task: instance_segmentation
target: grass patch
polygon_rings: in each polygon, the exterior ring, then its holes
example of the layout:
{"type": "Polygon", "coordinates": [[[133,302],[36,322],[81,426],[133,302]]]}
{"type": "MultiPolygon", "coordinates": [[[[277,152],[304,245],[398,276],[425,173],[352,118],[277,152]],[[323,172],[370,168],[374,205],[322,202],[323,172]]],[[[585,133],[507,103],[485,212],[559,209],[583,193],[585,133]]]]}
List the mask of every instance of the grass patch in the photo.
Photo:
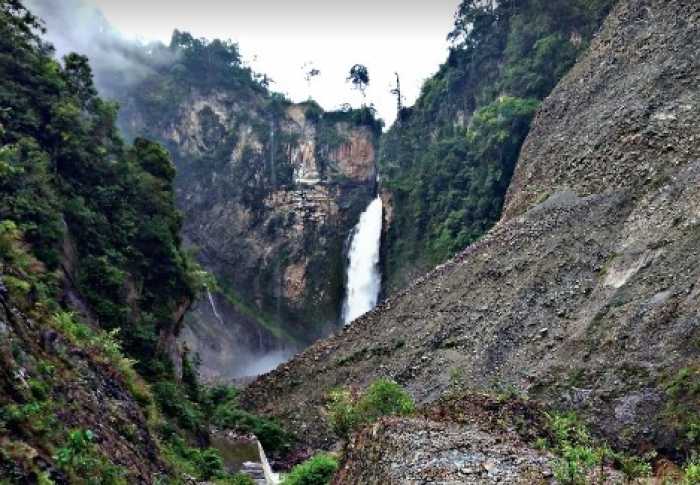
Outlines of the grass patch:
{"type": "Polygon", "coordinates": [[[547,438],[540,438],[535,442],[535,446],[541,449],[548,449],[557,455],[554,470],[555,478],[561,483],[567,485],[583,485],[591,483],[592,476],[606,484],[606,466],[614,466],[622,471],[628,483],[636,479],[650,476],[652,469],[647,457],[640,457],[628,455],[614,451],[605,443],[597,443],[592,437],[583,422],[573,413],[545,413],[547,420],[547,438]]]}
{"type": "Polygon", "coordinates": [[[74,313],[62,311],[54,314],[52,322],[55,328],[61,332],[75,346],[91,350],[98,355],[103,357],[104,362],[110,364],[119,371],[125,385],[138,403],[145,407],[150,406],[153,402],[153,396],[150,388],[134,368],[136,361],[126,357],[123,353],[119,335],[120,330],[118,328],[108,332],[95,329],[77,319],[74,313]]]}

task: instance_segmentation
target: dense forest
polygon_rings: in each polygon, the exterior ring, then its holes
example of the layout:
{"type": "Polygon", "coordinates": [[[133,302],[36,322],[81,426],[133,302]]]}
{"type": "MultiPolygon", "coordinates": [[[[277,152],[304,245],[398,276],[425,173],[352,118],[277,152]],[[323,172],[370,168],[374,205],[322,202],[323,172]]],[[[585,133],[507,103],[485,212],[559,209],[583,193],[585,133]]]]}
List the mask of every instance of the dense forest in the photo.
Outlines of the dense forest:
{"type": "Polygon", "coordinates": [[[66,267],[65,240],[76,247],[75,289],[84,296],[96,319],[107,330],[120,329],[126,351],[140,361],[138,369],[148,376],[169,376],[165,357],[156,350],[159,336],[177,326],[177,315],[195,298],[199,269],[180,248],[181,217],[174,207],[172,185],[175,171],[164,148],[143,139],[137,139],[131,147],[125,145],[114,126],[118,107],[97,97],[87,59],[75,54],[66,55],[62,66],[51,57],[51,46],[44,44],[35,34],[40,24],[13,2],[4,2],[2,71],[3,83],[0,92],[2,107],[2,184],[3,200],[0,215],[8,232],[25,241],[45,269],[39,278],[37,290],[6,278],[11,291],[26,292],[29,299],[34,295],[50,298],[59,288],[54,276],[60,266],[66,267]]]}
{"type": "MultiPolygon", "coordinates": [[[[210,278],[180,246],[181,215],[174,206],[173,180],[176,171],[165,148],[139,137],[127,146],[115,126],[117,106],[98,97],[87,58],[70,53],[60,62],[53,57],[53,48],[41,40],[42,24],[17,0],[1,0],[0,5],[0,293],[2,313],[15,332],[2,323],[0,396],[0,483],[124,483],[135,480],[139,470],[124,468],[123,455],[113,455],[123,439],[145,446],[153,464],[162,463],[163,478],[177,484],[185,473],[203,480],[226,476],[218,453],[207,448],[209,424],[255,432],[273,453],[287,448],[291,438],[274,423],[237,410],[233,388],[206,389],[199,386],[195,368],[187,354],[178,353],[170,342],[179,331],[183,315],[210,278]],[[137,402],[142,411],[131,410],[124,429],[115,428],[119,440],[113,441],[109,431],[97,432],[84,393],[99,392],[98,384],[89,380],[96,375],[104,375],[123,403],[137,402]],[[148,422],[139,423],[140,415],[148,416],[148,422]],[[130,396],[119,394],[122,385],[130,396]]],[[[115,422],[125,411],[112,410],[108,418],[115,422]]]]}
{"type": "Polygon", "coordinates": [[[586,49],[612,5],[614,0],[513,0],[494,2],[464,0],[458,8],[453,30],[449,35],[451,46],[448,58],[435,75],[427,80],[415,105],[399,112],[397,121],[383,138],[380,165],[383,185],[392,193],[395,209],[395,219],[390,227],[385,251],[389,290],[406,285],[410,278],[445,260],[484,234],[499,218],[504,198],[523,142],[528,133],[531,120],[540,103],[586,49]]]}

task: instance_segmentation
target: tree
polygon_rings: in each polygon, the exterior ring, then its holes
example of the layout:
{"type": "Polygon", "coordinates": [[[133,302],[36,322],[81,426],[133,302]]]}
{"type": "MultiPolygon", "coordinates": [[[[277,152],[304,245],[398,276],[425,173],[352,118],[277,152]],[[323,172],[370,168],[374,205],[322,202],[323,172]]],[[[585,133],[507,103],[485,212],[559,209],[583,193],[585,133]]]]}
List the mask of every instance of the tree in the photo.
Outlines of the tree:
{"type": "Polygon", "coordinates": [[[492,25],[497,19],[496,11],[498,7],[504,8],[504,6],[498,4],[505,3],[509,6],[512,1],[500,2],[496,2],[493,0],[462,0],[455,15],[453,31],[448,34],[448,39],[455,47],[466,44],[467,45],[475,46],[483,33],[487,33],[490,29],[492,25]]]}
{"type": "Polygon", "coordinates": [[[370,79],[367,67],[361,64],[356,64],[351,67],[349,75],[346,81],[350,81],[354,86],[354,88],[360,90],[364,99],[366,95],[365,91],[368,85],[369,85],[370,79]]]}
{"type": "Polygon", "coordinates": [[[302,66],[302,70],[304,70],[304,77],[307,83],[309,90],[309,99],[311,99],[311,84],[313,80],[321,74],[321,71],[314,66],[312,62],[307,62],[302,66]]]}
{"type": "Polygon", "coordinates": [[[397,120],[400,121],[400,117],[401,111],[403,107],[402,102],[402,96],[401,91],[400,78],[398,72],[395,72],[396,80],[396,87],[389,92],[397,97],[397,120]]]}
{"type": "Polygon", "coordinates": [[[64,57],[64,75],[69,89],[79,102],[82,108],[86,109],[88,104],[93,98],[97,96],[97,91],[94,85],[91,68],[87,57],[74,53],[70,53],[64,57]]]}

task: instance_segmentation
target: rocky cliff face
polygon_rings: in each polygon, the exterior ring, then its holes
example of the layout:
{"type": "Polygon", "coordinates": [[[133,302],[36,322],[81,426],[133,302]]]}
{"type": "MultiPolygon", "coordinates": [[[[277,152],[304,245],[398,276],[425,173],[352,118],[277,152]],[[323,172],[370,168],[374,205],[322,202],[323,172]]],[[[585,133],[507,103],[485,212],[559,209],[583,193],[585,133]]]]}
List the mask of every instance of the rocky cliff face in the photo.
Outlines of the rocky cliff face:
{"type": "Polygon", "coordinates": [[[548,406],[574,409],[591,422],[595,430],[616,445],[674,451],[697,446],[688,432],[698,415],[697,387],[700,365],[700,255],[700,155],[698,27],[700,23],[700,4],[682,0],[623,0],[618,3],[589,52],[562,81],[540,109],[517,166],[502,220],[488,235],[334,337],[318,343],[283,367],[257,380],[244,394],[248,405],[283,418],[307,441],[321,446],[334,440],[323,419],[324,396],[331,387],[347,384],[362,386],[380,376],[389,376],[408,388],[421,403],[432,402],[445,392],[453,375],[468,389],[490,389],[507,385],[531,397],[543,399],[548,406]]]}
{"type": "Polygon", "coordinates": [[[262,369],[246,367],[246,363],[272,351],[270,366],[285,358],[288,352],[333,330],[340,311],[344,279],[344,242],[375,190],[375,134],[370,127],[353,122],[351,113],[324,113],[312,103],[294,105],[275,101],[258,94],[248,97],[229,91],[214,91],[204,94],[193,92],[179,106],[176,117],[155,128],[145,126],[133,112],[127,121],[130,132],[149,132],[169,147],[178,165],[177,193],[179,206],[184,214],[183,238],[196,249],[203,266],[215,275],[221,290],[199,304],[191,315],[183,338],[202,357],[202,374],[207,377],[255,374],[262,369]]]}
{"type": "Polygon", "coordinates": [[[0,294],[0,381],[2,413],[0,447],[0,476],[9,477],[19,483],[34,483],[50,476],[53,480],[69,482],[71,478],[56,465],[55,451],[67,440],[67,432],[77,430],[91,430],[95,444],[87,445],[83,459],[95,460],[89,473],[99,473],[97,466],[108,462],[101,457],[109,457],[111,464],[128,471],[125,478],[134,483],[145,483],[152,477],[167,473],[167,467],[161,457],[157,442],[147,423],[146,408],[134,398],[122,372],[97,348],[87,348],[55,329],[55,324],[42,318],[31,318],[13,304],[4,289],[0,294]]]}

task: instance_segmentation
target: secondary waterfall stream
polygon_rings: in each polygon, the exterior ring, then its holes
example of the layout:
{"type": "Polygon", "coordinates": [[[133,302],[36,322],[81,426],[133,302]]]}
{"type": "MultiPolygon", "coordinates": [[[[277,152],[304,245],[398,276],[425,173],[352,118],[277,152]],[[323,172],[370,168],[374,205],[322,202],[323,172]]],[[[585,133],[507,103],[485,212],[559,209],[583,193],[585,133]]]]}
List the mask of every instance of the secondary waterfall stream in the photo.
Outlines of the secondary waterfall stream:
{"type": "Polygon", "coordinates": [[[376,306],[381,288],[381,276],[379,267],[381,238],[383,218],[382,199],[378,197],[373,200],[362,214],[358,223],[354,229],[349,252],[349,262],[347,272],[347,283],[346,298],[343,305],[342,316],[343,323],[347,325],[357,318],[371,310],[376,306]]]}
{"type": "Polygon", "coordinates": [[[213,312],[215,317],[222,326],[225,326],[224,321],[220,314],[219,313],[217,308],[212,294],[210,290],[207,290],[208,299],[213,312]]]}

